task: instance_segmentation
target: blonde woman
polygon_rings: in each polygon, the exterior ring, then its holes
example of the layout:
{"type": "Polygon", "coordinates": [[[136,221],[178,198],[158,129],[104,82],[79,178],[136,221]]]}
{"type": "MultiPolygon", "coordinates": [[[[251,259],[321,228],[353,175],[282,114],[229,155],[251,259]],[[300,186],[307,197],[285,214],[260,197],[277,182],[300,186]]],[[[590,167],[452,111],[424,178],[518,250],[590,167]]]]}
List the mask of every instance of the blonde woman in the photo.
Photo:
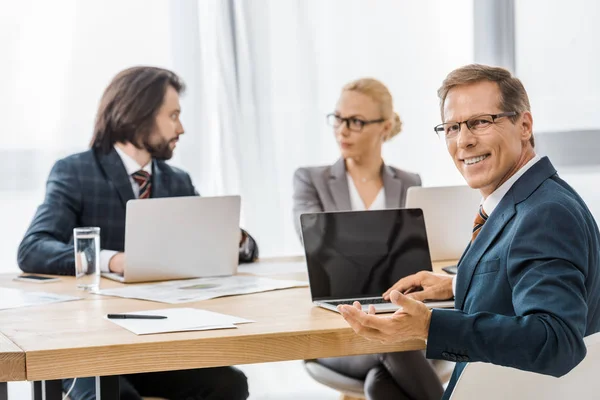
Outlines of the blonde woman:
{"type": "MultiPolygon", "coordinates": [[[[332,127],[342,155],[335,164],[328,166],[299,168],[294,174],[294,219],[297,232],[300,237],[300,214],[310,212],[360,210],[368,210],[404,207],[407,189],[412,186],[421,186],[420,176],[385,164],[382,158],[382,145],[401,132],[402,124],[398,114],[394,112],[391,94],[385,85],[376,79],[363,78],[349,83],[343,87],[334,113],[328,115],[328,121],[332,127]]],[[[396,400],[405,399],[425,400],[442,398],[443,388],[434,370],[422,351],[403,352],[323,359],[317,360],[323,365],[337,372],[356,379],[365,380],[365,393],[368,399],[375,400],[392,399],[396,400]]]]}

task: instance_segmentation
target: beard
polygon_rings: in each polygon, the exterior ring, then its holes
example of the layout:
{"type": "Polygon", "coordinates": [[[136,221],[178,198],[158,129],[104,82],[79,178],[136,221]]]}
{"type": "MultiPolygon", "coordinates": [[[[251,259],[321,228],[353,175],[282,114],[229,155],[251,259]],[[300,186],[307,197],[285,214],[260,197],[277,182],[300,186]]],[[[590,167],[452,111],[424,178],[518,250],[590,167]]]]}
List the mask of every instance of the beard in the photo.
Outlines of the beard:
{"type": "Polygon", "coordinates": [[[146,149],[153,159],[162,160],[168,160],[172,158],[173,154],[173,149],[171,149],[170,144],[173,141],[177,140],[177,138],[169,140],[165,139],[158,135],[151,135],[144,138],[142,145],[146,149]],[[156,136],[158,139],[156,143],[151,143],[151,136],[156,136]]]}

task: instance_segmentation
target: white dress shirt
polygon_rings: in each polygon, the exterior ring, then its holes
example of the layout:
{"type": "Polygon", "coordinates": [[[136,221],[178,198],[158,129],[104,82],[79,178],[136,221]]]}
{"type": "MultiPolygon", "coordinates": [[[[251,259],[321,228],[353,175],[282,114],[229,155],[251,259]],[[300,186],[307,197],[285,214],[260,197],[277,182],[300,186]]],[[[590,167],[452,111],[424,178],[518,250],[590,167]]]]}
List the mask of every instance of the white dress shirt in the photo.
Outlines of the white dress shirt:
{"type": "MultiPolygon", "coordinates": [[[[534,157],[491,194],[487,198],[482,200],[483,209],[489,218],[493,212],[506,194],[518,179],[528,170],[542,158],[537,153],[534,157]]],[[[453,277],[452,287],[453,295],[455,295],[456,287],[456,276],[453,277]]],[[[476,211],[474,211],[474,220],[476,215],[476,211]]]]}
{"type": "Polygon", "coordinates": [[[383,187],[381,188],[376,197],[368,209],[366,207],[357,189],[351,176],[347,172],[347,178],[349,190],[351,207],[352,211],[378,210],[385,209],[385,188],[383,187]]]}
{"type": "MultiPolygon", "coordinates": [[[[117,146],[115,144],[114,148],[121,159],[129,177],[135,199],[139,197],[139,186],[132,177],[132,174],[140,170],[146,171],[152,176],[152,163],[151,161],[142,167],[136,161],[117,146]]],[[[110,272],[109,267],[109,263],[112,257],[118,253],[117,251],[109,250],[100,250],[100,268],[102,272],[110,272]]]]}

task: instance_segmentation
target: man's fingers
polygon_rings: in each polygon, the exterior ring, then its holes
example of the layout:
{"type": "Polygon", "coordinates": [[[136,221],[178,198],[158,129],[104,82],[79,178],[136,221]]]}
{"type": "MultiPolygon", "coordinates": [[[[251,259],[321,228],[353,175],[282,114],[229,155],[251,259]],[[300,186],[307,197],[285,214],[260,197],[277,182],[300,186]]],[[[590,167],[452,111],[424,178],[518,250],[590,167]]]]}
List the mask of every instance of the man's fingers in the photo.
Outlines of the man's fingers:
{"type": "Polygon", "coordinates": [[[350,320],[354,321],[363,326],[369,328],[378,329],[382,326],[382,322],[379,317],[374,314],[363,313],[363,311],[350,306],[340,306],[339,310],[343,317],[350,323],[350,320]]]}
{"type": "Polygon", "coordinates": [[[374,340],[379,340],[381,333],[380,331],[369,326],[365,323],[366,321],[363,317],[378,318],[376,316],[363,313],[364,312],[360,311],[353,307],[345,305],[346,306],[339,306],[338,309],[343,317],[346,321],[356,333],[369,339],[374,340]]]}
{"type": "Polygon", "coordinates": [[[425,290],[408,294],[406,297],[410,298],[417,301],[421,301],[421,302],[432,298],[432,291],[428,289],[425,290]]]}
{"type": "Polygon", "coordinates": [[[397,291],[393,291],[390,296],[393,303],[397,305],[402,307],[404,312],[408,314],[412,314],[420,311],[420,306],[423,304],[414,299],[404,295],[397,291]]]}
{"type": "Polygon", "coordinates": [[[397,291],[403,292],[411,288],[420,286],[420,280],[417,276],[417,274],[413,274],[401,279],[397,282],[382,295],[384,299],[389,300],[390,293],[394,290],[399,290],[397,291]]]}
{"type": "Polygon", "coordinates": [[[374,330],[381,333],[385,328],[385,321],[374,313],[373,314],[369,313],[364,313],[355,316],[356,320],[363,326],[374,330]]]}

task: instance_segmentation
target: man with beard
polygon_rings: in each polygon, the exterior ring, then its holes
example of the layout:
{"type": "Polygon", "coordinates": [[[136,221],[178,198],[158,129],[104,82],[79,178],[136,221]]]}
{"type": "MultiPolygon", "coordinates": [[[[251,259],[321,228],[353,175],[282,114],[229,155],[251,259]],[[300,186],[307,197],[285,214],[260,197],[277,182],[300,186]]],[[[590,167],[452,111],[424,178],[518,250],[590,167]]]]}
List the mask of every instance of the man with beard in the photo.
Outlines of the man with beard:
{"type": "MultiPolygon", "coordinates": [[[[124,245],[126,202],[131,199],[198,195],[187,173],[164,162],[170,158],[184,130],[179,118],[181,111],[178,97],[184,90],[184,84],[176,74],[165,69],[150,67],[135,67],[123,71],[116,76],[104,92],[98,111],[90,150],[57,161],[48,178],[45,197],[18,249],[18,265],[24,272],[66,275],[75,275],[75,267],[72,232],[75,227],[95,226],[101,228],[100,268],[106,272],[123,273],[125,268],[124,245]]],[[[235,368],[225,367],[193,370],[135,374],[119,377],[121,399],[141,400],[142,396],[162,397],[172,399],[246,399],[248,395],[246,376],[235,368]]],[[[94,378],[78,378],[70,395],[71,400],[92,400],[96,398],[94,378]]],[[[240,229],[240,262],[251,262],[257,258],[258,250],[256,243],[250,235],[240,229]]],[[[72,380],[68,379],[62,381],[65,392],[71,386],[72,380]]]]}

